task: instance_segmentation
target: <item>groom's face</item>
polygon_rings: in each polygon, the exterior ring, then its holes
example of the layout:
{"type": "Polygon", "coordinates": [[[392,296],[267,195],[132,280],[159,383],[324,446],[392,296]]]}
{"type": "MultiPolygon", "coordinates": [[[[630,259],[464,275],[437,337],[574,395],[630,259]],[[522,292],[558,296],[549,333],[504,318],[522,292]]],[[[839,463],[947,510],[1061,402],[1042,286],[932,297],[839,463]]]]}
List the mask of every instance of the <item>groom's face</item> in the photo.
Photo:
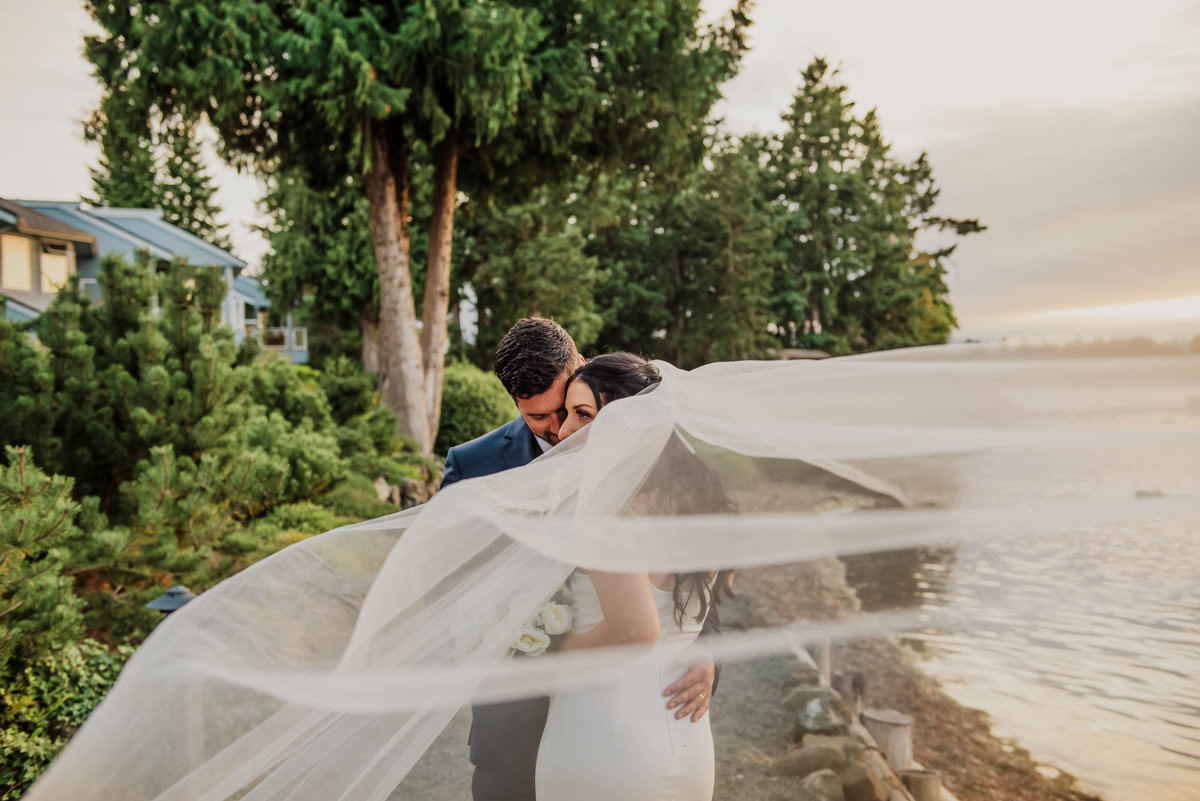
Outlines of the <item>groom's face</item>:
{"type": "Polygon", "coordinates": [[[566,383],[574,369],[561,374],[546,392],[523,399],[515,399],[516,406],[533,434],[555,446],[559,441],[560,428],[566,416],[566,412],[564,403],[566,383]]]}

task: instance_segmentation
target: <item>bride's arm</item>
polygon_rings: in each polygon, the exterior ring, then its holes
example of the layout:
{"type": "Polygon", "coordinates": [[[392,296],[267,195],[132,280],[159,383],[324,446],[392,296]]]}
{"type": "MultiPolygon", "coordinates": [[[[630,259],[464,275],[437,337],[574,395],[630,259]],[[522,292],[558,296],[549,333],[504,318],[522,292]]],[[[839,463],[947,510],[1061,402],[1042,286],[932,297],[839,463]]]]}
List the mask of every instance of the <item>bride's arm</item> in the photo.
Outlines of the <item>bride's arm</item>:
{"type": "Polygon", "coordinates": [[[659,634],[659,618],[646,574],[609,573],[589,570],[588,575],[597,593],[604,618],[601,622],[586,632],[568,636],[561,643],[560,650],[640,643],[652,643],[657,641],[659,634]]]}

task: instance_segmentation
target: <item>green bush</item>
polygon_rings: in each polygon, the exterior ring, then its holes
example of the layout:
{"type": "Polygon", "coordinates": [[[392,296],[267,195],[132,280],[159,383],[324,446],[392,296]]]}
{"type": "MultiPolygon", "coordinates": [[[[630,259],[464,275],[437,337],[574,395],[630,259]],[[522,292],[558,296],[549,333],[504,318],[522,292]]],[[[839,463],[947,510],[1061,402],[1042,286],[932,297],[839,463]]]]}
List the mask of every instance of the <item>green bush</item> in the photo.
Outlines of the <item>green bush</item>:
{"type": "Polygon", "coordinates": [[[269,412],[278,411],[290,425],[299,426],[306,420],[310,421],[314,430],[325,431],[333,426],[333,418],[321,375],[314,369],[278,358],[267,357],[261,360],[248,372],[250,393],[254,400],[269,412]]]}
{"type": "Polygon", "coordinates": [[[9,675],[0,691],[0,801],[19,798],[65,745],[68,739],[106,695],[133,649],[127,645],[112,649],[94,640],[87,639],[31,661],[9,675]]]}
{"type": "Polygon", "coordinates": [[[314,502],[328,509],[336,515],[358,519],[367,519],[379,517],[400,511],[395,505],[380,501],[372,483],[372,479],[360,473],[351,472],[344,479],[324,494],[313,498],[314,502]]]}
{"type": "Polygon", "coordinates": [[[465,363],[450,364],[445,368],[439,432],[435,444],[435,451],[446,454],[450,447],[476,438],[513,419],[516,413],[513,401],[495,375],[465,363]]]}
{"type": "Polygon", "coordinates": [[[82,505],[71,497],[73,480],[62,476],[48,476],[36,467],[28,448],[5,447],[8,467],[0,466],[0,677],[10,659],[29,660],[62,646],[82,633],[81,601],[74,592],[72,580],[65,572],[72,562],[72,555],[86,548],[88,530],[98,525],[95,499],[87,498],[82,505]]]}
{"type": "MultiPolygon", "coordinates": [[[[318,380],[328,399],[334,421],[342,425],[355,418],[368,414],[377,406],[376,389],[376,377],[365,372],[360,364],[345,356],[338,356],[325,362],[318,380]]],[[[393,417],[391,429],[395,430],[395,421],[393,417]]]]}

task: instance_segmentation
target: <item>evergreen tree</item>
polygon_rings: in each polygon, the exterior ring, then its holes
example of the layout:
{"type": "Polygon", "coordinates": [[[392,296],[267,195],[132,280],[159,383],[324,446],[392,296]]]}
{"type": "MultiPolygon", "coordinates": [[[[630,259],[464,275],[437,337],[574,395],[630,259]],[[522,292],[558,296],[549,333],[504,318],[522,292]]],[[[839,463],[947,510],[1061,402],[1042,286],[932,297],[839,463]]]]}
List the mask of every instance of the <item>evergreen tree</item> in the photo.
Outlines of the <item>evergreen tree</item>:
{"type": "Polygon", "coordinates": [[[196,124],[177,118],[165,119],[153,96],[145,92],[135,51],[146,26],[140,1],[117,0],[103,3],[87,2],[89,12],[110,34],[105,37],[85,37],[85,55],[92,64],[93,74],[105,89],[101,103],[84,124],[84,138],[101,146],[99,165],[90,169],[93,193],[88,202],[120,208],[152,208],[162,211],[165,220],[216,246],[229,249],[231,245],[225,225],[218,221],[220,210],[214,199],[216,188],[211,175],[204,166],[196,124]]]}
{"type": "MultiPolygon", "coordinates": [[[[543,184],[547,172],[575,174],[601,167],[620,170],[700,155],[697,129],[744,49],[745,2],[740,2],[728,27],[698,33],[699,0],[658,0],[634,5],[610,0],[581,6],[543,0],[522,3],[402,2],[305,3],[273,6],[247,0],[227,0],[214,9],[197,14],[189,1],[154,3],[153,14],[138,13],[139,35],[115,43],[137,66],[138,90],[160,101],[164,117],[208,118],[222,137],[222,152],[238,163],[304,168],[314,177],[329,169],[330,154],[361,153],[365,158],[363,177],[380,288],[381,378],[384,397],[425,452],[432,448],[438,423],[450,290],[450,256],[454,215],[462,189],[470,196],[495,187],[543,184]],[[419,143],[427,145],[433,172],[427,268],[420,326],[415,306],[409,202],[414,154],[419,143]]],[[[96,16],[115,42],[120,25],[108,27],[105,13],[96,16]]]]}
{"type": "Polygon", "coordinates": [[[262,261],[262,280],[273,305],[282,308],[295,308],[311,332],[325,328],[360,331],[361,341],[361,361],[367,372],[378,372],[378,334],[379,293],[378,274],[370,237],[366,198],[348,176],[326,191],[312,186],[302,169],[283,170],[267,179],[268,191],[261,206],[271,220],[262,230],[271,246],[262,261]]]}
{"type": "Polygon", "coordinates": [[[553,318],[570,332],[581,350],[587,348],[596,340],[601,320],[592,295],[597,278],[596,259],[585,254],[586,239],[572,211],[579,195],[560,186],[547,187],[529,201],[504,207],[473,204],[465,210],[459,254],[460,278],[468,283],[477,314],[475,342],[470,354],[477,365],[489,370],[496,346],[510,326],[520,318],[532,315],[553,318]]]}
{"type": "Polygon", "coordinates": [[[15,658],[26,664],[70,642],[82,632],[82,603],[73,591],[72,580],[66,571],[82,538],[98,523],[95,499],[86,499],[82,504],[72,499],[72,480],[61,476],[48,476],[36,467],[27,447],[5,447],[7,467],[0,466],[0,677],[8,678],[7,666],[15,658]]]}
{"type": "Polygon", "coordinates": [[[717,142],[697,169],[681,178],[663,174],[624,195],[625,201],[591,241],[590,252],[598,256],[604,278],[597,292],[597,307],[605,320],[600,339],[602,349],[625,349],[690,367],[712,361],[764,357],[771,347],[769,298],[776,258],[772,256],[775,211],[762,192],[757,150],[732,141],[717,142]]]}
{"type": "Polygon", "coordinates": [[[771,210],[759,187],[759,168],[752,151],[727,142],[714,147],[705,163],[692,175],[686,191],[671,199],[656,222],[669,246],[663,278],[672,319],[661,344],[666,358],[678,365],[690,368],[707,362],[765,357],[772,343],[767,329],[772,317],[768,305],[775,263],[770,252],[775,240],[771,210]]]}
{"type": "Polygon", "coordinates": [[[232,248],[226,225],[219,221],[220,209],[215,200],[216,187],[212,175],[205,165],[197,125],[178,121],[174,125],[166,126],[159,138],[162,161],[157,182],[155,207],[162,211],[166,221],[218,247],[228,250],[232,248]]]}
{"type": "Polygon", "coordinates": [[[945,342],[955,321],[947,299],[942,262],[954,247],[929,254],[916,254],[913,241],[918,230],[927,225],[954,229],[959,235],[983,230],[976,220],[951,220],[929,216],[938,193],[925,155],[910,165],[893,159],[874,110],[858,117],[844,85],[824,60],[818,58],[803,72],[803,82],[784,118],[786,130],[770,144],[769,193],[784,211],[778,249],[786,267],[778,273],[773,300],[776,332],[784,346],[827,348],[838,354],[884,347],[945,342]]]}

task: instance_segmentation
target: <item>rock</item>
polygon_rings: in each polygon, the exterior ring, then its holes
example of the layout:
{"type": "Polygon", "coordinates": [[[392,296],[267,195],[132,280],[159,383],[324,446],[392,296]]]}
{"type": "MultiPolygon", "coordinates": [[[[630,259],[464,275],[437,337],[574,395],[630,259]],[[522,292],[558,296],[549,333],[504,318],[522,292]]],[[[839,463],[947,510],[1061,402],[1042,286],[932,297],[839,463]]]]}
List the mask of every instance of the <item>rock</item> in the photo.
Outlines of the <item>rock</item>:
{"type": "Polygon", "coordinates": [[[821,746],[813,747],[806,746],[790,752],[775,762],[775,768],[781,773],[786,775],[803,777],[821,771],[828,772],[832,770],[839,770],[845,767],[847,761],[844,750],[832,747],[825,747],[821,746]]]}
{"type": "Polygon", "coordinates": [[[437,489],[432,485],[406,477],[401,479],[401,484],[398,490],[398,505],[402,508],[409,508],[427,502],[437,489]]]}
{"type": "Polygon", "coordinates": [[[372,484],[377,494],[379,501],[384,503],[389,502],[394,488],[388,483],[386,479],[382,477],[378,477],[372,484]]]}
{"type": "Polygon", "coordinates": [[[845,734],[847,730],[847,722],[839,710],[838,705],[830,693],[820,697],[813,698],[797,713],[794,734],[798,734],[797,740],[810,733],[833,735],[845,734]]]}
{"type": "Polygon", "coordinates": [[[809,775],[802,781],[802,789],[813,797],[822,799],[826,801],[847,801],[840,776],[832,770],[822,769],[809,775]]]}
{"type": "Polygon", "coordinates": [[[804,749],[815,748],[822,748],[834,750],[838,753],[842,761],[855,758],[862,749],[850,736],[814,734],[810,733],[804,736],[802,743],[804,749]]]}
{"type": "Polygon", "coordinates": [[[841,771],[840,775],[845,801],[887,801],[890,795],[890,786],[888,782],[861,763],[851,762],[841,771]]]}
{"type": "Polygon", "coordinates": [[[802,685],[793,688],[785,694],[782,702],[785,708],[795,711],[799,711],[805,708],[814,700],[819,699],[831,705],[835,702],[830,689],[819,686],[806,686],[802,685]]]}

